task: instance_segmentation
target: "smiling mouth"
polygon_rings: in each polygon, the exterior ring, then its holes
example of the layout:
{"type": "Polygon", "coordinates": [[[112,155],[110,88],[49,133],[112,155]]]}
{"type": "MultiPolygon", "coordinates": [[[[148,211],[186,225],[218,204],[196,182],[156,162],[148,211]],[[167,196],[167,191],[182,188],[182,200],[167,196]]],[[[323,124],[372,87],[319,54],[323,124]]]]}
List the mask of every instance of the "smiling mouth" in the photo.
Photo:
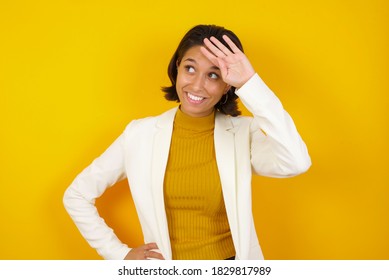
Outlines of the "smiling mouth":
{"type": "Polygon", "coordinates": [[[189,100],[194,102],[199,103],[205,99],[205,97],[202,97],[194,95],[188,92],[187,91],[187,95],[189,99],[189,100]]]}

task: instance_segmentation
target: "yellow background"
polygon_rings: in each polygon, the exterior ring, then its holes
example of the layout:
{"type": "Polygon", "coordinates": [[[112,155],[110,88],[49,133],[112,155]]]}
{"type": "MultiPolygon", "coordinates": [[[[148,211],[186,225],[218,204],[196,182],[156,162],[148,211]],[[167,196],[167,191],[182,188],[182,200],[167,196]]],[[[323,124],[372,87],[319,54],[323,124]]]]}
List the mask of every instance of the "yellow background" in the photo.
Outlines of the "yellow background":
{"type": "MultiPolygon", "coordinates": [[[[291,179],[255,178],[253,183],[255,220],[259,237],[266,259],[389,259],[388,119],[389,5],[386,0],[346,1],[331,0],[323,1],[245,1],[72,1],[8,1],[0,3],[0,175],[0,259],[97,259],[101,258],[85,242],[63,208],[62,195],[75,176],[107,147],[132,119],[158,114],[176,105],[163,99],[160,87],[169,84],[166,72],[167,65],[180,39],[189,28],[200,23],[214,23],[231,29],[239,36],[256,70],[279,97],[294,120],[309,149],[314,164],[307,174],[291,179]]],[[[116,231],[120,238],[131,246],[141,245],[142,241],[139,224],[126,182],[118,184],[97,201],[101,214],[116,231]]]]}

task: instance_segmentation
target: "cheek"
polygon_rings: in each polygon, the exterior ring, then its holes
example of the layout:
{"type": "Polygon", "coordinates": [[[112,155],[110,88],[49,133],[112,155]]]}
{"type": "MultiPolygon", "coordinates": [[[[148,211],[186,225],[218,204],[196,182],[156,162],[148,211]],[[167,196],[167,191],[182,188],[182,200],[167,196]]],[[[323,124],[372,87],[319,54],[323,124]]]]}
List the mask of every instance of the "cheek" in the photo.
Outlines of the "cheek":
{"type": "Polygon", "coordinates": [[[178,85],[182,85],[188,82],[187,81],[187,80],[185,76],[186,75],[180,74],[180,70],[177,75],[176,83],[177,87],[178,85]]]}
{"type": "Polygon", "coordinates": [[[179,94],[179,89],[181,88],[182,80],[182,79],[178,73],[176,80],[175,86],[176,88],[176,90],[179,94]]]}
{"type": "Polygon", "coordinates": [[[224,94],[225,90],[225,86],[223,85],[217,84],[213,84],[215,85],[210,85],[208,90],[210,94],[211,94],[216,97],[220,97],[224,94]]]}

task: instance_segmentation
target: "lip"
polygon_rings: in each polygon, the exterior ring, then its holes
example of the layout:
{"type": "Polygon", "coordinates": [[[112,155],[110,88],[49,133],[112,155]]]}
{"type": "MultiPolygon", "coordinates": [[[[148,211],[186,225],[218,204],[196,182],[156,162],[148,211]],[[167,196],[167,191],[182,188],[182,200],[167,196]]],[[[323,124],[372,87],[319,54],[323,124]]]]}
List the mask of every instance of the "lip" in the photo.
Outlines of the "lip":
{"type": "Polygon", "coordinates": [[[199,104],[203,103],[206,99],[205,97],[196,95],[189,92],[185,92],[186,94],[187,99],[190,103],[195,104],[199,104]],[[190,95],[191,95],[198,98],[202,98],[203,99],[196,100],[191,98],[190,95]]]}

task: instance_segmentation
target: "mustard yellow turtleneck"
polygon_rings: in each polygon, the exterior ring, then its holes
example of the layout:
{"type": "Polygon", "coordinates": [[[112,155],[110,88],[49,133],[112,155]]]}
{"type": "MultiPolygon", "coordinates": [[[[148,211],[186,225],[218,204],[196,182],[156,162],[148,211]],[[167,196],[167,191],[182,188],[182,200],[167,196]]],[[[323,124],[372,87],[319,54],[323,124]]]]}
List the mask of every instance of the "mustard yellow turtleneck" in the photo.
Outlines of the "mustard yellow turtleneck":
{"type": "Polygon", "coordinates": [[[178,110],[175,118],[168,163],[165,176],[164,187],[164,195],[166,212],[171,243],[173,259],[225,259],[235,255],[235,251],[228,222],[215,155],[214,142],[214,130],[215,114],[199,118],[191,117],[178,110]]]}

